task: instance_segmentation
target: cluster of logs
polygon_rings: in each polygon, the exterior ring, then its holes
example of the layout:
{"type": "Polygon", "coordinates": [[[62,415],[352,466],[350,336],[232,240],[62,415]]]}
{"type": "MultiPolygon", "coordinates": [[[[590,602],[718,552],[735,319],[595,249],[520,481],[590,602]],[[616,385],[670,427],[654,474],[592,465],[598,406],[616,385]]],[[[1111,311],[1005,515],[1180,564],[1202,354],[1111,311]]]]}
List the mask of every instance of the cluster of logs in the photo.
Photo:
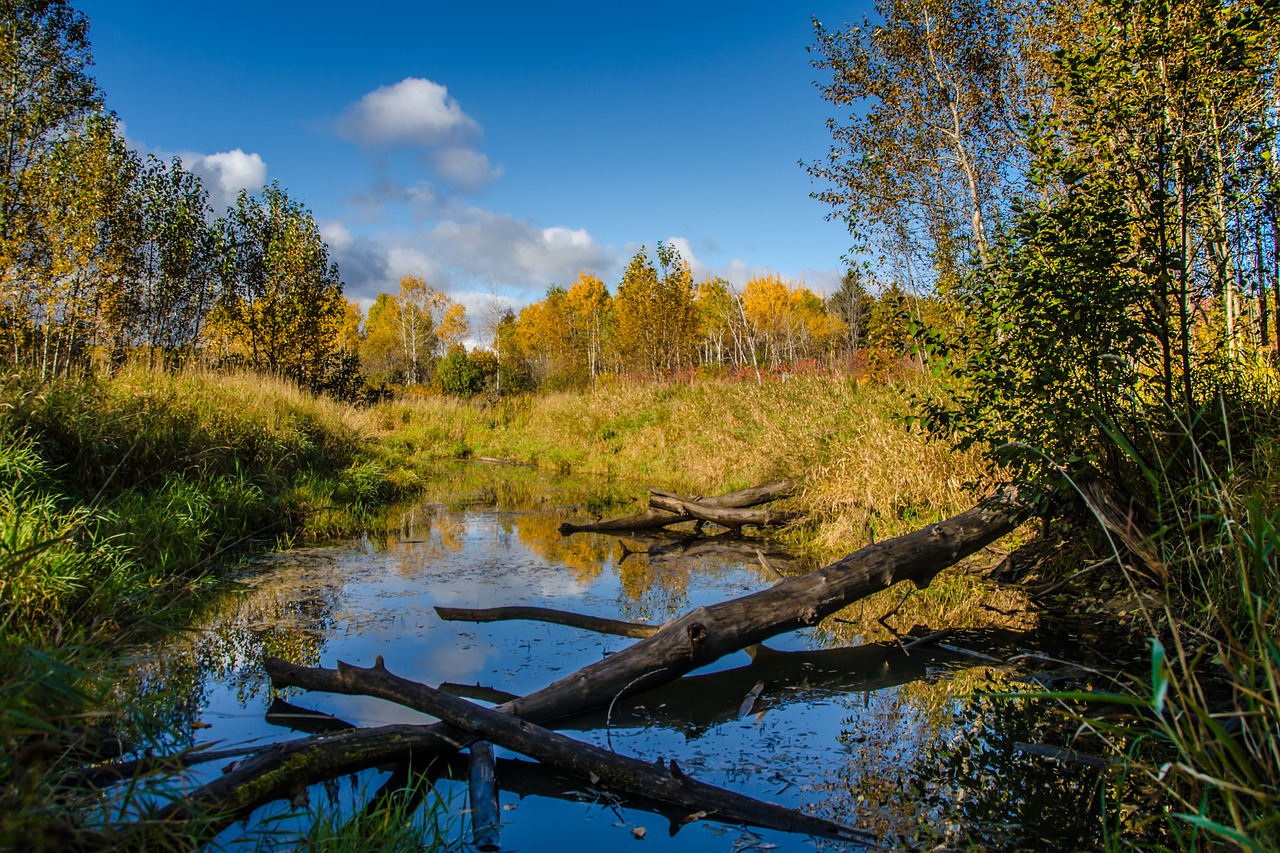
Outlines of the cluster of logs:
{"type": "Polygon", "coordinates": [[[797,518],[796,513],[782,511],[756,510],[752,508],[792,495],[795,490],[794,481],[787,479],[718,496],[689,498],[654,489],[650,490],[650,509],[642,513],[617,519],[578,524],[566,523],[560,525],[559,531],[566,535],[579,532],[596,532],[611,533],[650,530],[692,520],[702,523],[711,522],[737,531],[748,525],[760,527],[782,525],[797,518]]]}
{"type": "MultiPolygon", "coordinates": [[[[705,818],[870,844],[867,832],[698,782],[683,772],[674,760],[647,763],[577,741],[543,727],[681,679],[685,674],[740,649],[757,650],[770,637],[813,624],[853,602],[905,579],[926,586],[938,572],[1012,531],[1030,511],[1017,489],[1010,486],[954,517],[909,534],[867,546],[817,571],[784,578],[770,587],[739,598],[697,608],[661,626],[635,626],[571,614],[579,620],[551,616],[537,608],[513,608],[504,613],[442,612],[447,618],[535,618],[637,637],[639,641],[536,691],[488,708],[390,673],[380,657],[369,669],[341,663],[335,669],[297,666],[277,659],[265,662],[274,686],[384,698],[437,717],[441,723],[345,729],[264,747],[226,768],[221,776],[171,802],[159,812],[160,823],[215,814],[229,821],[273,800],[293,797],[310,785],[365,769],[412,759],[416,767],[471,745],[473,768],[486,765],[486,748],[473,745],[486,740],[620,793],[663,803],[682,820],[705,818]]],[[[613,522],[566,526],[564,530],[645,529],[691,518],[730,525],[777,523],[784,515],[747,509],[790,493],[793,484],[785,481],[716,497],[694,500],[655,492],[650,512],[613,522]],[[729,511],[762,513],[757,515],[724,515],[729,511]]],[[[487,800],[482,769],[473,774],[480,802],[487,800]]],[[[156,822],[137,827],[137,832],[149,832],[156,822]]]]}

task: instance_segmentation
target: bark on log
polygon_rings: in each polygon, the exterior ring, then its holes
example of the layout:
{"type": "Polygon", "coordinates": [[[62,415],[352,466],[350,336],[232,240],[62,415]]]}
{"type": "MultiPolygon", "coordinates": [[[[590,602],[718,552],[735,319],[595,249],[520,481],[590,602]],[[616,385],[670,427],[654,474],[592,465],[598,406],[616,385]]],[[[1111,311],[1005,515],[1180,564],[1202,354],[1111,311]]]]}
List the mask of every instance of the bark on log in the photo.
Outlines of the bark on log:
{"type": "Polygon", "coordinates": [[[598,633],[641,639],[651,636],[659,630],[659,626],[621,621],[549,608],[526,606],[509,606],[477,609],[436,606],[435,610],[441,619],[447,621],[489,622],[497,621],[530,620],[581,628],[598,633]]]}
{"type": "Polygon", "coordinates": [[[651,507],[673,513],[687,519],[691,518],[714,523],[730,528],[740,528],[745,525],[762,526],[778,526],[800,517],[798,513],[782,511],[747,509],[725,508],[681,498],[659,494],[651,494],[650,499],[651,507]]]}
{"type": "Polygon", "coordinates": [[[1020,499],[1017,487],[1007,487],[958,515],[920,530],[865,547],[817,571],[783,580],[771,588],[729,601],[698,608],[669,623],[656,634],[500,708],[524,719],[544,721],[608,703],[617,697],[651,689],[739,649],[762,642],[772,636],[814,624],[852,602],[906,579],[924,587],[944,568],[977,551],[1015,529],[1032,509],[1020,499]]]}
{"type": "Polygon", "coordinates": [[[684,774],[673,759],[666,767],[661,760],[652,764],[572,739],[496,710],[490,710],[388,672],[380,656],[372,669],[339,663],[337,670],[302,667],[269,657],[264,663],[273,685],[381,698],[439,717],[443,722],[580,777],[600,780],[617,791],[646,797],[686,808],[691,817],[701,814],[722,821],[840,840],[868,842],[875,839],[870,833],[701,782],[684,774]]]}
{"type": "MultiPolygon", "coordinates": [[[[559,532],[564,535],[576,532],[620,532],[659,528],[689,519],[677,513],[653,509],[639,514],[622,518],[583,524],[565,523],[560,525],[559,532]]],[[[779,481],[716,496],[701,499],[702,504],[724,508],[743,508],[755,506],[794,494],[796,484],[790,478],[779,481]]]]}
{"type": "MultiPolygon", "coordinates": [[[[552,799],[581,805],[585,801],[593,800],[598,803],[621,804],[621,798],[586,784],[583,780],[537,762],[515,758],[496,758],[497,785],[499,789],[513,794],[522,801],[530,796],[552,799]]],[[[669,822],[669,835],[673,837],[684,827],[689,825],[687,810],[642,797],[626,797],[625,806],[630,811],[643,811],[669,822]]],[[[466,755],[443,756],[428,770],[432,776],[454,779],[468,778],[469,764],[466,755]]]]}
{"type": "Polygon", "coordinates": [[[500,851],[500,814],[494,755],[492,748],[487,742],[479,741],[470,746],[470,768],[468,789],[471,814],[473,844],[478,851],[500,851]]]}

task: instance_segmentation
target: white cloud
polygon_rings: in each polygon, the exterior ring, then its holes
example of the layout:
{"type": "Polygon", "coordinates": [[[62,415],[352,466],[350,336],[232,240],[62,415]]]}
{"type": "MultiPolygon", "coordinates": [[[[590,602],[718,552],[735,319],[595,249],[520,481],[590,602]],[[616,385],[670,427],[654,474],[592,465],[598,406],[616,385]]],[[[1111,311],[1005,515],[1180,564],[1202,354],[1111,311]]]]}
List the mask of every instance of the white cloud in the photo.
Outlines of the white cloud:
{"type": "Polygon", "coordinates": [[[387,251],[387,262],[389,274],[387,290],[397,288],[399,280],[405,276],[416,276],[422,278],[429,284],[439,290],[452,290],[453,280],[444,264],[427,252],[412,246],[392,246],[387,251]]]}
{"type": "Polygon", "coordinates": [[[613,247],[599,244],[587,230],[561,227],[538,228],[531,223],[484,209],[453,210],[448,219],[438,220],[429,230],[372,237],[354,235],[343,222],[326,222],[320,229],[340,270],[348,298],[370,301],[381,291],[394,292],[402,275],[418,275],[436,288],[454,293],[470,310],[497,299],[513,309],[542,297],[550,284],[569,285],[583,269],[593,271],[609,281],[617,274],[617,255],[613,247]]]}
{"type": "Polygon", "coordinates": [[[456,99],[449,96],[446,87],[427,79],[409,77],[391,86],[385,86],[368,93],[347,109],[338,124],[339,132],[348,139],[367,145],[409,145],[430,146],[447,145],[479,133],[479,125],[463,111],[456,99]]]}
{"type": "Polygon", "coordinates": [[[233,202],[242,188],[254,193],[265,185],[267,176],[267,165],[258,153],[246,153],[241,149],[237,148],[230,151],[211,154],[185,153],[180,156],[187,169],[202,178],[215,210],[220,210],[233,202]]]}
{"type": "Polygon", "coordinates": [[[461,190],[471,192],[478,190],[498,179],[503,173],[502,167],[494,167],[484,153],[470,148],[458,147],[451,147],[433,153],[430,158],[436,175],[461,190]]]}
{"type": "Polygon", "coordinates": [[[379,291],[387,290],[387,282],[390,276],[389,262],[385,248],[374,240],[364,236],[354,236],[346,226],[339,222],[329,222],[320,225],[320,232],[330,251],[330,259],[338,264],[346,296],[364,303],[373,301],[379,291]]]}
{"type": "Polygon", "coordinates": [[[423,239],[433,256],[475,281],[499,283],[524,288],[543,288],[552,283],[568,284],[583,268],[606,274],[616,262],[616,254],[611,247],[599,245],[586,230],[554,227],[541,229],[526,221],[484,210],[471,210],[463,217],[438,223],[423,239]]]}
{"type": "Polygon", "coordinates": [[[677,249],[683,259],[689,266],[695,280],[702,280],[712,273],[707,265],[697,258],[688,240],[682,237],[670,237],[665,242],[677,249]]]}

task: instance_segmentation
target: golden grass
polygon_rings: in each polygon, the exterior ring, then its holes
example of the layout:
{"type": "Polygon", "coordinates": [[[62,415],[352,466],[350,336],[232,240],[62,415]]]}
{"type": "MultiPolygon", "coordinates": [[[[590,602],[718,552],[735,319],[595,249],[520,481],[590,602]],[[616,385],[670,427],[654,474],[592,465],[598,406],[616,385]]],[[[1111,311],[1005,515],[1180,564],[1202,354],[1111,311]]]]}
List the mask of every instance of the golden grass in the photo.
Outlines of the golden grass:
{"type": "Polygon", "coordinates": [[[367,417],[391,454],[409,459],[490,456],[531,463],[553,472],[650,485],[688,494],[713,494],[789,476],[800,482],[803,491],[792,503],[807,513],[810,521],[791,537],[808,545],[825,559],[946,517],[972,505],[975,493],[965,485],[990,479],[980,453],[955,453],[906,428],[899,418],[907,409],[911,385],[865,385],[843,378],[809,376],[763,382],[703,378],[691,383],[605,381],[588,390],[488,401],[429,398],[402,399],[373,409],[367,417]]]}

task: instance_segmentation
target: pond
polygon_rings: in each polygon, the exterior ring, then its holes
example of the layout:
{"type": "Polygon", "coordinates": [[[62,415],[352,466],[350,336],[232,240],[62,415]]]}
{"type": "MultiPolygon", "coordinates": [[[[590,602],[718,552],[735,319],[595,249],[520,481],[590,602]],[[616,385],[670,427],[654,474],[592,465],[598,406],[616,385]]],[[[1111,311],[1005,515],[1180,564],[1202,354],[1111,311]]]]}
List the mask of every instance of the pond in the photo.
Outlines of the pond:
{"type": "MultiPolygon", "coordinates": [[[[712,548],[678,539],[622,539],[586,533],[562,538],[557,525],[583,510],[558,504],[570,490],[534,472],[489,469],[478,489],[475,471],[457,475],[452,496],[408,508],[387,531],[348,543],[276,553],[263,558],[191,631],[134,651],[119,689],[123,704],[158,707],[183,735],[163,746],[242,746],[298,737],[316,724],[299,709],[313,709],[357,725],[431,721],[419,713],[373,698],[273,691],[260,663],[267,654],[305,665],[371,664],[379,654],[393,673],[482,701],[530,692],[635,641],[540,622],[447,623],[434,607],[544,606],[628,621],[660,623],[695,607],[761,590],[777,580],[754,554],[763,549],[774,569],[792,573],[810,568],[764,540],[712,548]]],[[[907,650],[899,643],[856,644],[856,627],[827,625],[775,638],[753,656],[738,652],[671,685],[557,726],[572,736],[645,760],[677,759],[684,771],[706,782],[875,831],[897,843],[980,843],[1003,848],[1080,847],[1097,843],[1098,770],[1075,762],[1059,762],[1026,745],[1066,745],[1067,721],[1033,701],[992,699],[990,694],[1080,679],[1078,638],[1037,629],[1032,617],[1017,632],[994,626],[955,633],[946,642],[907,650]]],[[[503,850],[562,852],[568,837],[584,851],[641,841],[668,851],[859,849],[855,846],[698,820],[672,833],[668,819],[640,804],[617,802],[585,781],[558,775],[498,749],[503,850]]],[[[341,818],[358,810],[397,770],[386,768],[315,787],[306,799],[271,807],[221,833],[215,846],[242,849],[285,847],[323,811],[341,818]]],[[[440,779],[435,788],[444,838],[466,850],[466,783],[440,779]]],[[[221,762],[187,773],[184,784],[198,784],[216,775],[221,762]]]]}

